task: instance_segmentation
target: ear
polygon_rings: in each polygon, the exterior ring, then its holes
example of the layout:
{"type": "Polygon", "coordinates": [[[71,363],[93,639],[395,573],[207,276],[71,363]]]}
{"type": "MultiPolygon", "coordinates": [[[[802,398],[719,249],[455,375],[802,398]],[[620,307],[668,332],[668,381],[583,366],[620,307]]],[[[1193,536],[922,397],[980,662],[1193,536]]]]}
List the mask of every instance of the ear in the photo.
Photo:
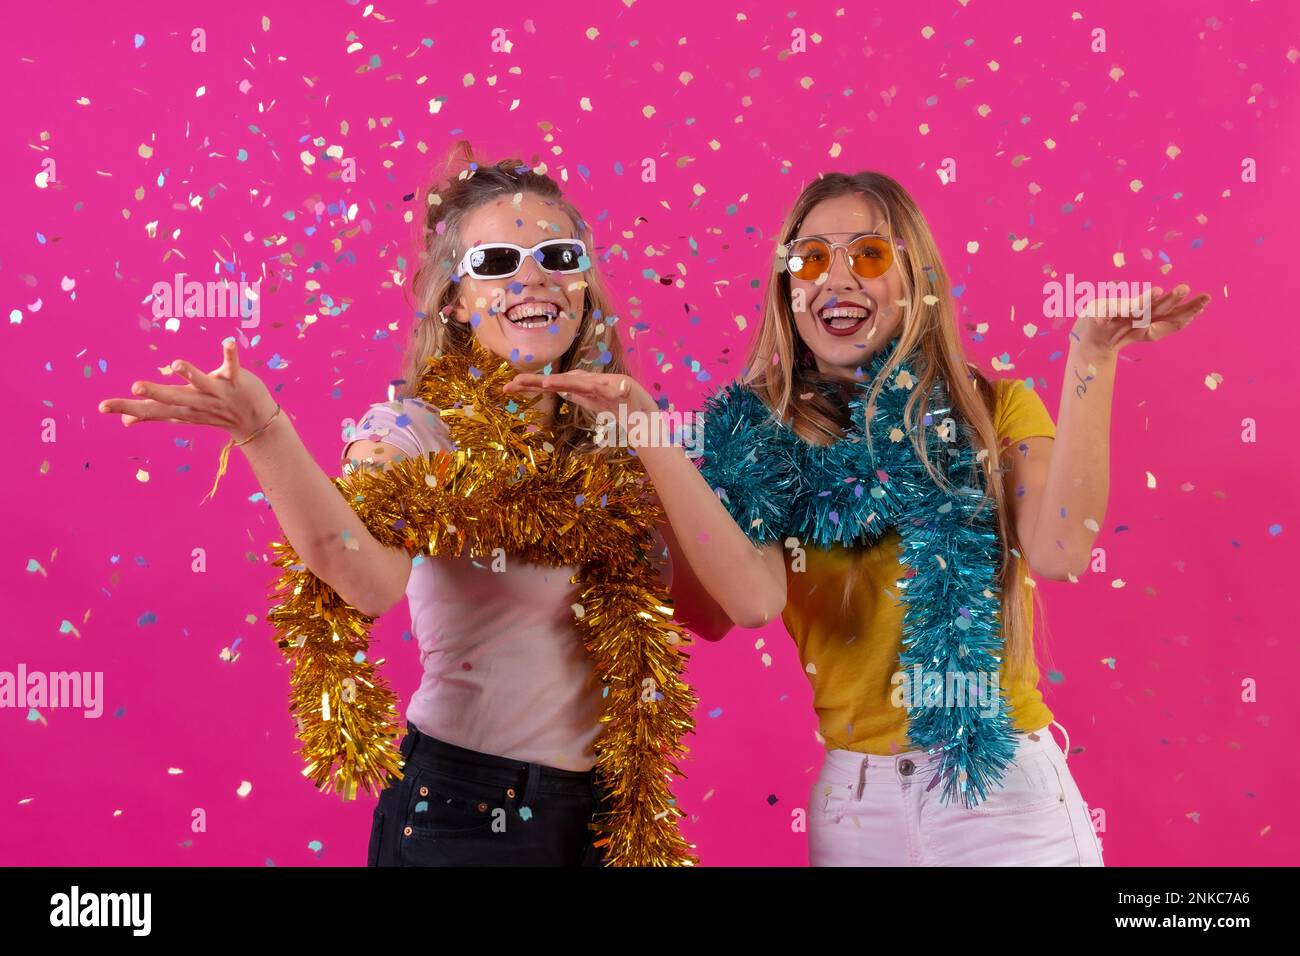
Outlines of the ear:
{"type": "Polygon", "coordinates": [[[459,287],[451,303],[444,310],[449,320],[453,320],[467,325],[470,321],[471,311],[466,304],[464,296],[459,287]]]}

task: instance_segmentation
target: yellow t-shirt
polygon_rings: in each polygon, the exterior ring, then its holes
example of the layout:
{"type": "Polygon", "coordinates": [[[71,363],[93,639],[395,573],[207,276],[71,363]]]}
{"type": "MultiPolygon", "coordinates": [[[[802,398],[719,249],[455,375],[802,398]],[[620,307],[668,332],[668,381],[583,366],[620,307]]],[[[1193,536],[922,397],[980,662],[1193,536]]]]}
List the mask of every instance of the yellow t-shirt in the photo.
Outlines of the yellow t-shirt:
{"type": "MultiPolygon", "coordinates": [[[[853,563],[854,550],[835,545],[828,549],[806,548],[806,570],[788,574],[788,598],[782,620],[796,644],[809,681],[826,748],[887,755],[913,749],[907,737],[907,708],[892,703],[904,694],[894,676],[899,670],[904,609],[895,581],[904,576],[899,535],[892,528],[863,553],[863,560],[845,612],[842,597],[853,563]]],[[[1055,437],[1055,425],[1040,397],[1020,380],[996,380],[995,425],[1003,452],[1025,439],[1038,436],[1055,437]]],[[[1038,689],[1039,671],[1034,664],[1022,680],[1007,680],[1005,660],[999,678],[1016,730],[1031,732],[1046,726],[1054,720],[1038,689]]],[[[1022,582],[1029,569],[1021,558],[1020,586],[1025,589],[1026,624],[1032,623],[1032,587],[1022,582]]]]}

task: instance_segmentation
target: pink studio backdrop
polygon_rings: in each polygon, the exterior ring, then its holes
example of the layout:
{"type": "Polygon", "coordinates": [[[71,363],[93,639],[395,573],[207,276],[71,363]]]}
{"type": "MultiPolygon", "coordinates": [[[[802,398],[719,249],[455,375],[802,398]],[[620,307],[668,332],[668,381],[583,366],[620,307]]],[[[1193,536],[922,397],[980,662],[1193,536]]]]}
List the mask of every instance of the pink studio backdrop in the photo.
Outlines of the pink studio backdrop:
{"type": "MultiPolygon", "coordinates": [[[[393,280],[410,258],[421,188],[460,134],[490,155],[546,162],[593,224],[641,378],[685,410],[738,373],[770,268],[774,232],[802,184],[822,170],[879,167],[911,188],[929,219],[954,282],[965,343],[984,369],[1031,380],[1057,415],[1069,323],[1043,317],[1044,279],[1187,281],[1214,301],[1184,335],[1123,353],[1114,410],[1110,503],[1100,540],[1108,566],[1073,585],[1042,582],[1053,656],[1043,685],[1076,750],[1070,764],[1090,805],[1105,811],[1108,865],[1297,863],[1294,664],[1297,453],[1288,408],[1294,403],[1295,317],[1279,281],[1295,273],[1298,13],[1289,3],[1176,2],[691,3],[614,0],[574,5],[344,2],[316,4],[23,4],[3,30],[5,228],[0,251],[5,406],[12,411],[1,592],[5,616],[0,669],[103,671],[104,716],[57,709],[0,709],[0,864],[362,865],[374,797],[345,804],[304,780],[286,707],[288,676],[265,620],[278,527],[238,451],[215,499],[202,506],[224,436],[210,428],[149,424],[127,430],[95,407],[179,356],[215,369],[223,337],[241,334],[241,356],[276,392],[318,462],[335,475],[345,421],[385,397],[413,319],[405,290],[393,280]],[[145,301],[155,281],[214,278],[218,264],[229,278],[265,276],[259,328],[189,317],[168,332],[145,301]],[[343,180],[333,146],[356,163],[355,183],[343,180]],[[206,574],[191,571],[193,548],[206,550],[206,574]],[[193,809],[206,811],[207,832],[191,832],[193,809]],[[1256,421],[1258,441],[1242,442],[1243,418],[1256,421]],[[1257,682],[1257,702],[1242,702],[1243,679],[1257,682]],[[956,160],[955,182],[937,175],[945,158],[956,160]],[[202,27],[207,52],[192,52],[192,30],[202,27]],[[656,160],[657,181],[642,181],[644,158],[656,160]],[[1255,160],[1256,182],[1242,182],[1243,159],[1255,160]],[[493,52],[498,27],[511,49],[493,52]]],[[[704,865],[806,864],[806,835],[791,828],[820,760],[808,686],[790,642],[778,625],[695,648],[688,673],[702,700],[679,798],[704,865]]],[[[375,650],[405,705],[419,678],[405,602],[377,624],[375,650]]]]}

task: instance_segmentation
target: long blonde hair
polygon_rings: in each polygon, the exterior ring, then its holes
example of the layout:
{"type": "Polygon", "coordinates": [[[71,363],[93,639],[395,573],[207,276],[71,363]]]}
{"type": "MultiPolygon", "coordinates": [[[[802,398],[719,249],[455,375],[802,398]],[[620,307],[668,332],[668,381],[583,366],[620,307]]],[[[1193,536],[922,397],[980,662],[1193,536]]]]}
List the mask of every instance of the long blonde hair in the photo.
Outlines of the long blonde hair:
{"type": "MultiPolygon", "coordinates": [[[[489,164],[476,162],[470,143],[462,140],[455,144],[447,159],[445,181],[431,185],[427,192],[419,265],[411,282],[417,320],[403,358],[402,375],[395,392],[401,398],[414,396],[428,360],[453,350],[462,353],[469,349],[474,334],[469,325],[450,318],[443,312],[454,302],[458,289],[453,277],[459,251],[463,251],[461,229],[467,214],[498,196],[528,193],[537,196],[568,217],[591,254],[591,265],[580,281],[585,281],[583,314],[575,341],[553,368],[556,373],[578,369],[627,374],[623,345],[615,325],[618,320],[600,270],[589,225],[551,177],[512,157],[489,164]]],[[[558,397],[554,428],[557,448],[578,452],[611,452],[597,447],[591,437],[596,423],[594,413],[558,397]]]]}
{"type": "MultiPolygon", "coordinates": [[[[868,404],[873,404],[902,361],[908,360],[919,377],[905,408],[905,421],[921,461],[940,488],[952,487],[927,456],[923,432],[911,427],[925,417],[932,384],[938,376],[944,383],[956,414],[974,431],[976,447],[988,451],[982,458],[985,493],[979,507],[995,507],[1003,557],[1000,564],[1001,622],[1008,676],[1023,676],[1034,659],[1031,635],[1025,621],[1024,578],[1029,566],[1011,552],[1014,547],[1023,556],[1007,502],[1003,476],[1005,456],[1001,454],[993,414],[995,385],[966,360],[958,334],[949,281],[929,227],[913,198],[892,177],[866,170],[857,174],[827,173],[803,188],[782,225],[779,242],[782,246],[796,237],[807,215],[820,201],[856,193],[873,199],[885,213],[903,286],[903,318],[896,350],[871,389],[868,404]]],[[[760,329],[750,348],[744,381],[776,415],[808,443],[824,445],[843,437],[849,423],[847,401],[853,386],[819,372],[796,329],[788,271],[778,259],[769,280],[760,329]]],[[[846,611],[863,565],[862,549],[856,550],[841,603],[846,611]]]]}

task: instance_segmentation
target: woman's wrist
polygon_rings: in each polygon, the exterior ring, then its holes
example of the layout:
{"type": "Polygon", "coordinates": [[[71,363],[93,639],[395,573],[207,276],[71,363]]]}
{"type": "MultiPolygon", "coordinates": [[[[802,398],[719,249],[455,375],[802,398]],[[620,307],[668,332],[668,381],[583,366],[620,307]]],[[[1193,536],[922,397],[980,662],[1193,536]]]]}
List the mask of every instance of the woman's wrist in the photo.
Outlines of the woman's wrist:
{"type": "Polygon", "coordinates": [[[1069,349],[1073,357],[1099,366],[1117,362],[1118,349],[1099,340],[1100,336],[1096,320],[1088,316],[1081,316],[1076,322],[1069,335],[1070,345],[1069,349]]]}
{"type": "Polygon", "coordinates": [[[233,442],[237,447],[241,447],[257,439],[273,429],[281,418],[286,418],[280,405],[272,400],[274,407],[269,413],[260,414],[258,421],[250,428],[246,423],[228,432],[233,442]]]}
{"type": "Polygon", "coordinates": [[[1073,360],[1099,367],[1117,365],[1118,355],[1117,349],[1072,336],[1069,351],[1069,357],[1073,360]]]}

